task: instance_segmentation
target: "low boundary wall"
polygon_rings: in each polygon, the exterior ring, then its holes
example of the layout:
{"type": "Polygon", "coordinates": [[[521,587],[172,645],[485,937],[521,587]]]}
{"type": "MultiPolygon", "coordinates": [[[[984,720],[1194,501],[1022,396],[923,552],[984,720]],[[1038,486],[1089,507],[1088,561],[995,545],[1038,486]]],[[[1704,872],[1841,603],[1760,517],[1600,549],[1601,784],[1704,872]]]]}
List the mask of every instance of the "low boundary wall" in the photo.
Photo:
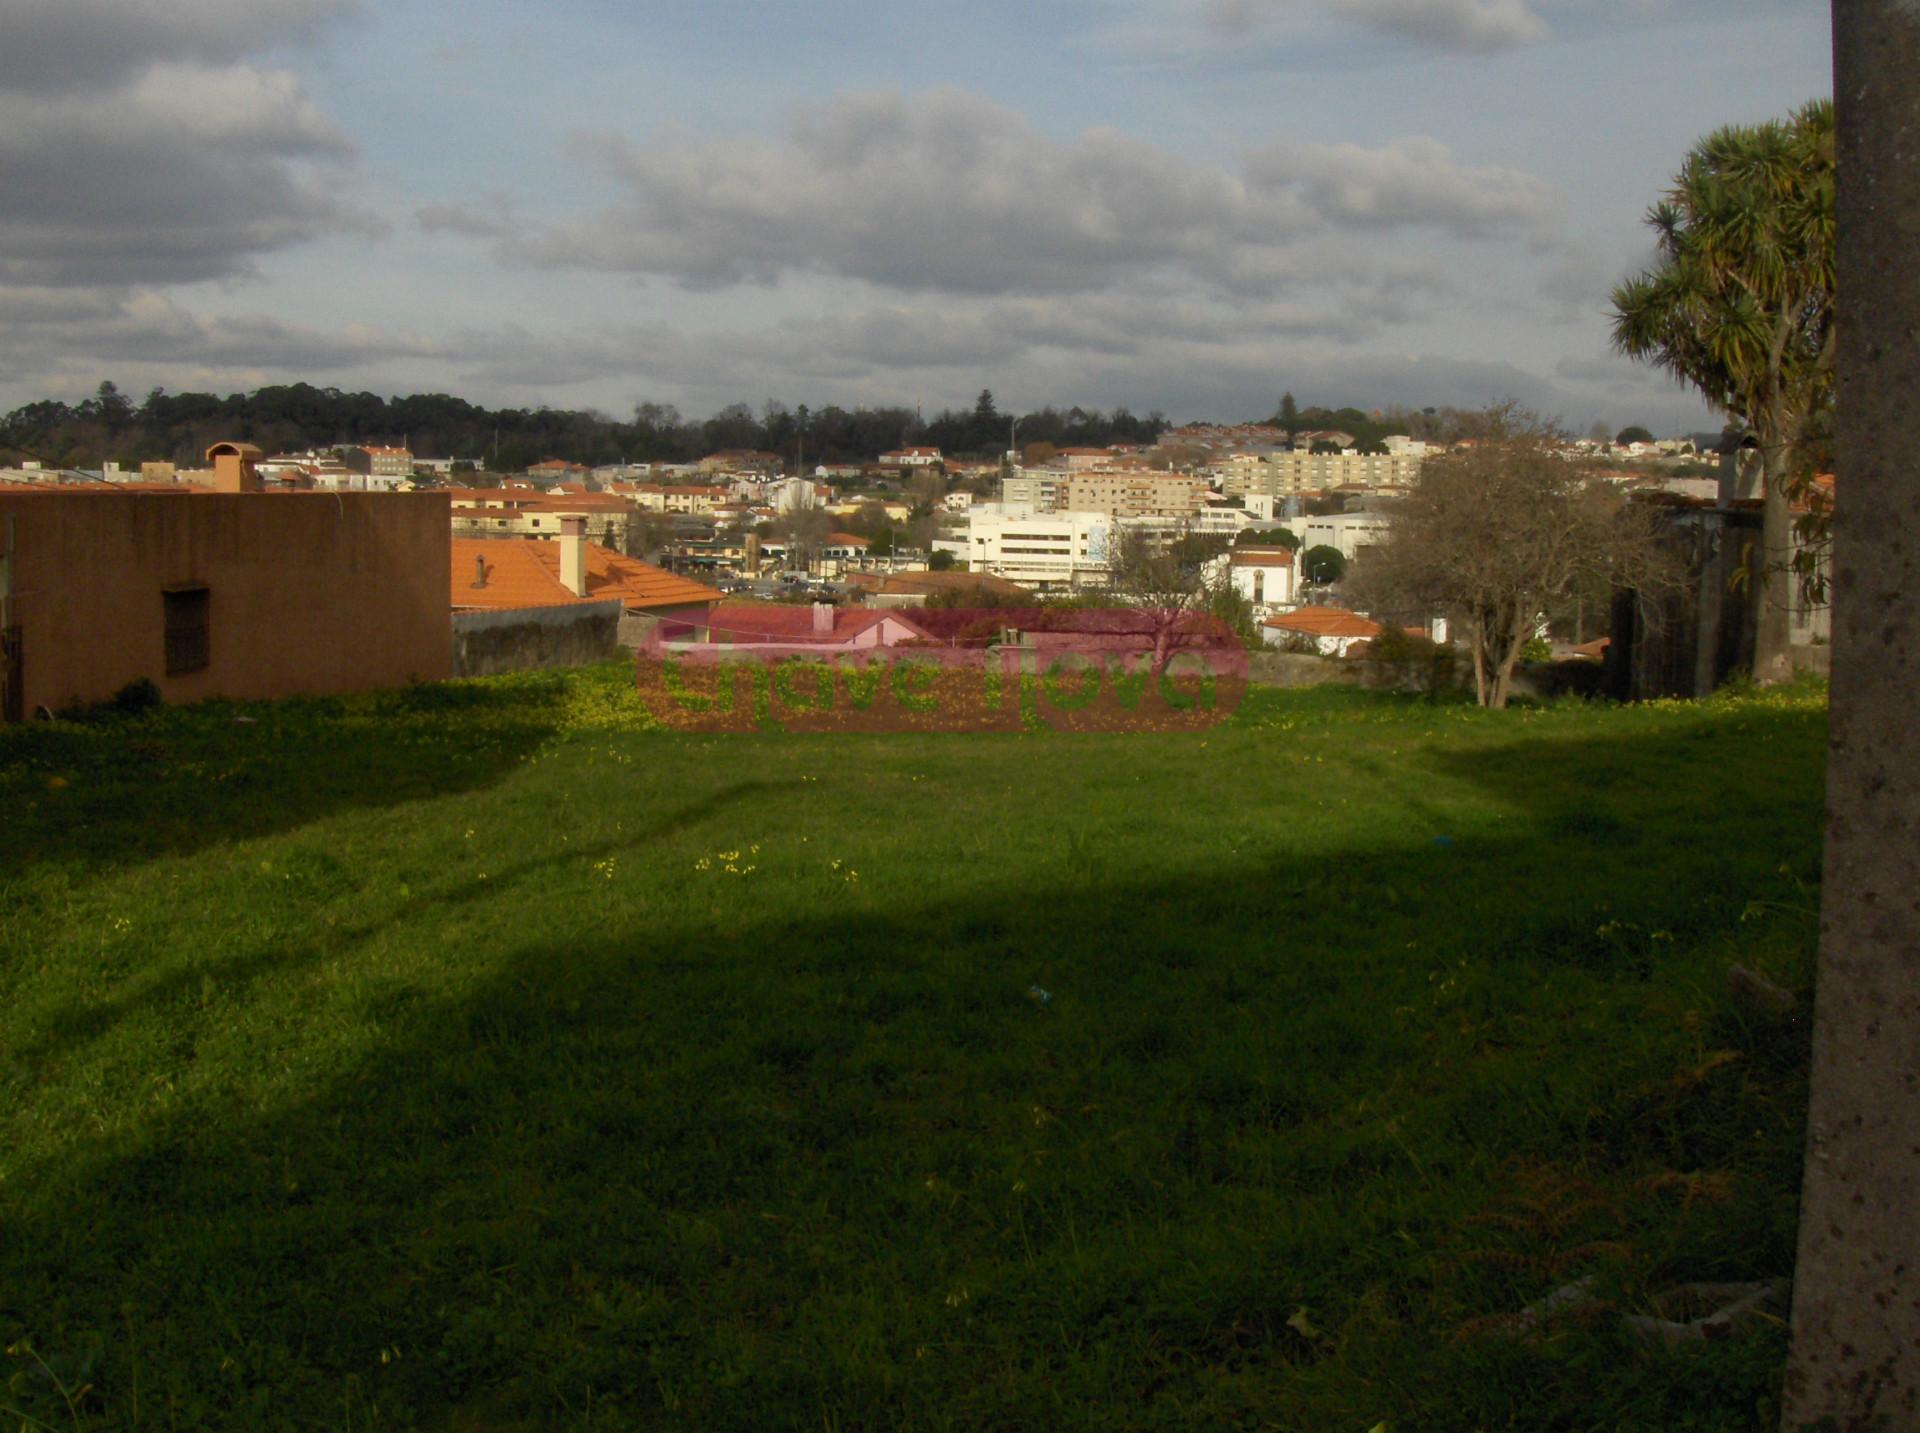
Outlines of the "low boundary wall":
{"type": "Polygon", "coordinates": [[[574,666],[609,659],[617,654],[622,605],[618,600],[550,607],[455,612],[453,616],[453,674],[459,677],[574,666]]]}

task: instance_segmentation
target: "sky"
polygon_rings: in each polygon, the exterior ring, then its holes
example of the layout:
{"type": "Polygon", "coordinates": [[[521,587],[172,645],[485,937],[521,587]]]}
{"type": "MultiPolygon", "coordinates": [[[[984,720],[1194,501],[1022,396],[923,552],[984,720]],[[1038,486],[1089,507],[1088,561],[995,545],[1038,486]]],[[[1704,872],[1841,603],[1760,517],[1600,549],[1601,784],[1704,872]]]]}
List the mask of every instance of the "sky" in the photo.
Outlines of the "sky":
{"type": "Polygon", "coordinates": [[[1002,409],[1122,405],[1183,421],[1260,419],[1290,390],[1302,406],[1474,406],[1514,399],[1572,427],[1644,425],[1663,435],[1719,427],[1717,418],[1673,380],[1610,352],[1608,293],[1653,258],[1644,216],[1695,141],[1721,124],[1762,122],[1832,89],[1826,0],[915,0],[545,0],[9,0],[0,57],[0,407],[120,389],[234,392],[296,380],[350,391],[451,393],[488,406],[591,408],[622,418],[649,401],[701,418],[732,402],[967,407],[988,387],[1002,409]]]}

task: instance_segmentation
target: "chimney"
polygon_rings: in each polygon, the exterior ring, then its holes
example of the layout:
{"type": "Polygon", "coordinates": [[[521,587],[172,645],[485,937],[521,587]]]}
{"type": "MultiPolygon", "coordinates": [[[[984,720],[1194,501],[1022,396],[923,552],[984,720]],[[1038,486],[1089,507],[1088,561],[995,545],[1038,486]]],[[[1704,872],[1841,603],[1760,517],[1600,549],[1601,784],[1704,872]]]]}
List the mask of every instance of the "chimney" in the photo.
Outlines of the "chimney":
{"type": "Polygon", "coordinates": [[[832,602],[817,601],[812,604],[812,632],[817,635],[830,634],[834,631],[836,607],[832,602]]]}
{"type": "Polygon", "coordinates": [[[260,480],[253,461],[261,454],[259,449],[248,444],[224,440],[206,449],[206,458],[213,468],[212,490],[223,493],[256,492],[261,490],[260,480]]]}
{"type": "Polygon", "coordinates": [[[559,516],[560,528],[560,579],[563,586],[576,597],[587,597],[585,547],[586,516],[582,514],[563,514],[559,516]]]}
{"type": "Polygon", "coordinates": [[[477,589],[486,587],[486,568],[484,556],[476,553],[475,560],[475,579],[471,586],[477,589]]]}

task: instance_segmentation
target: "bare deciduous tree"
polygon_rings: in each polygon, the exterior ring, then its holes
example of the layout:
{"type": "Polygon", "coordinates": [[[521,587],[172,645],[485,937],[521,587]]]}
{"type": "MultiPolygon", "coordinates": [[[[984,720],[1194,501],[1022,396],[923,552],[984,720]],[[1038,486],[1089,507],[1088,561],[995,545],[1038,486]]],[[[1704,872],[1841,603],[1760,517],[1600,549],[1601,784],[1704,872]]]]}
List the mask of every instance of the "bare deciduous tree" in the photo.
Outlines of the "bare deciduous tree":
{"type": "Polygon", "coordinates": [[[794,570],[806,570],[813,551],[826,542],[833,529],[832,519],[821,508],[805,507],[780,514],[774,519],[771,536],[787,545],[786,566],[794,570]]]}
{"type": "Polygon", "coordinates": [[[1115,523],[1108,545],[1109,593],[1124,606],[1139,612],[1153,646],[1153,670],[1156,676],[1164,672],[1173,655],[1185,645],[1198,645],[1215,639],[1215,626],[1202,620],[1230,590],[1224,578],[1212,576],[1214,560],[1227,550],[1226,540],[1210,538],[1184,529],[1172,535],[1156,534],[1138,526],[1115,523]]]}
{"type": "Polygon", "coordinates": [[[1670,561],[1660,543],[1654,513],[1630,503],[1589,465],[1567,455],[1563,435],[1536,415],[1506,403],[1474,417],[1475,442],[1424,462],[1416,488],[1398,505],[1387,539],[1362,555],[1354,583],[1376,614],[1394,618],[1445,614],[1468,643],[1474,666],[1476,696],[1483,707],[1505,706],[1514,664],[1555,601],[1594,584],[1629,584],[1648,594],[1672,581],[1670,561]]]}

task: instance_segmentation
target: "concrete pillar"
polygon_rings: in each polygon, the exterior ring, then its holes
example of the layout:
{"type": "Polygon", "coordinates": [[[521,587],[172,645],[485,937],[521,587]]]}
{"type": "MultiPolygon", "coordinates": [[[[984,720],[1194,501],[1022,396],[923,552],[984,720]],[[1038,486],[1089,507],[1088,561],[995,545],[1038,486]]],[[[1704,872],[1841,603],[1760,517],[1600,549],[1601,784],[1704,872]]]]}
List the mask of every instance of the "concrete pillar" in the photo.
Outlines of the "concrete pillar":
{"type": "Polygon", "coordinates": [[[1786,1429],[1920,1429],[1920,837],[1920,723],[1914,715],[1920,684],[1920,468],[1910,456],[1915,393],[1920,393],[1920,295],[1913,236],[1920,231],[1920,0],[1835,0],[1839,268],[1838,431],[1832,710],[1821,941],[1815,999],[1812,1091],[1784,1415],[1786,1429]]]}

